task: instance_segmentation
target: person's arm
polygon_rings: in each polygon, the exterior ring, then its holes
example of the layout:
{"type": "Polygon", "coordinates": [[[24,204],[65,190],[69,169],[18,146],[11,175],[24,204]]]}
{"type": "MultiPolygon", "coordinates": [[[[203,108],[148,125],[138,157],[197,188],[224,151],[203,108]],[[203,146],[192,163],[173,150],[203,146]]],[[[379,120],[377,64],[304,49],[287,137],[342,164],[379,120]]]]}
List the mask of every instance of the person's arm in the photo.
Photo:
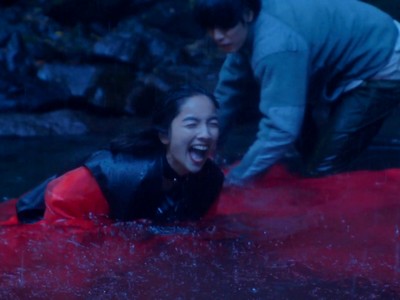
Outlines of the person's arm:
{"type": "Polygon", "coordinates": [[[43,217],[45,209],[45,205],[44,196],[48,183],[55,179],[57,176],[52,176],[41,183],[31,190],[19,197],[16,204],[16,210],[18,222],[26,224],[33,223],[40,221],[43,217]]]}
{"type": "Polygon", "coordinates": [[[251,68],[247,60],[243,55],[236,53],[227,55],[227,56],[220,71],[217,85],[214,94],[220,106],[218,113],[219,117],[220,137],[220,141],[224,140],[225,137],[229,128],[232,124],[241,106],[242,102],[246,99],[249,92],[249,87],[255,83],[251,68]]]}
{"type": "Polygon", "coordinates": [[[239,184],[258,175],[266,170],[280,159],[285,153],[298,136],[301,128],[305,111],[308,79],[308,65],[307,54],[303,52],[284,52],[268,56],[258,63],[255,72],[256,77],[260,79],[261,86],[260,99],[260,110],[262,117],[259,123],[259,129],[256,140],[250,147],[238,165],[231,170],[226,178],[227,184],[239,184]]]}
{"type": "Polygon", "coordinates": [[[66,220],[79,219],[88,220],[94,217],[101,217],[108,216],[109,210],[109,206],[98,185],[94,177],[86,167],[79,167],[49,182],[44,195],[46,208],[43,219],[49,222],[53,222],[61,220],[66,220]]]}

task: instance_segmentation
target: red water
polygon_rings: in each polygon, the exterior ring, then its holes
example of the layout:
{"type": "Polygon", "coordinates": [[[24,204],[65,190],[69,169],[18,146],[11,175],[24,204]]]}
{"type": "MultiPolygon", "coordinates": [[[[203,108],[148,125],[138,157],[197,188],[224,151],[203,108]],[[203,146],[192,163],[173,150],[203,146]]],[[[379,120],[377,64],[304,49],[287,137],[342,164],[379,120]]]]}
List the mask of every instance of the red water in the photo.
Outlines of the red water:
{"type": "MultiPolygon", "coordinates": [[[[251,187],[224,190],[217,207],[217,212],[200,222],[171,225],[162,227],[143,222],[107,225],[76,221],[68,224],[3,225],[0,229],[0,299],[297,299],[400,299],[400,169],[354,172],[317,179],[301,179],[289,174],[282,167],[276,167],[251,187]]],[[[14,202],[10,201],[0,206],[0,219],[5,220],[14,213],[14,202]]]]}

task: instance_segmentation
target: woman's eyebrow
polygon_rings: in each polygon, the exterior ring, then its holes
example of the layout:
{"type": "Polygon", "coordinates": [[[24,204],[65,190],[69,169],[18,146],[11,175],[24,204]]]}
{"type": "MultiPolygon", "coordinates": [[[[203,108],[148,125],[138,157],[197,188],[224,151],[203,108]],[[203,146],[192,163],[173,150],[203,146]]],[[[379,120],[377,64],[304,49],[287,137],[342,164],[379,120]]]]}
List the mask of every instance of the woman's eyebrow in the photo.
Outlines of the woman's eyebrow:
{"type": "Polygon", "coordinates": [[[181,121],[197,121],[200,119],[193,116],[189,116],[182,119],[184,120],[181,121]]]}
{"type": "MultiPolygon", "coordinates": [[[[198,121],[199,119],[198,117],[192,116],[188,116],[184,118],[183,117],[182,121],[198,121]]],[[[207,118],[208,120],[213,119],[218,119],[218,116],[216,115],[212,115],[211,117],[207,118]]]]}

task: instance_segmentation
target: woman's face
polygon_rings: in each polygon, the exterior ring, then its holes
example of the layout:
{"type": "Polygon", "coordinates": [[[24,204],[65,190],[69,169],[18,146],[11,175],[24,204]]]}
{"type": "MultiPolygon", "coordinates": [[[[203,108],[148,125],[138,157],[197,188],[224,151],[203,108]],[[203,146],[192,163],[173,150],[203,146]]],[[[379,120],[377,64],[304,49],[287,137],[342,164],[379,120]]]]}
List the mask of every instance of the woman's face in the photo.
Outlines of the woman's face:
{"type": "Polygon", "coordinates": [[[180,112],[173,120],[170,127],[169,135],[160,137],[162,142],[167,146],[167,160],[171,167],[180,175],[199,172],[208,158],[215,148],[219,133],[219,129],[215,105],[206,95],[196,95],[187,99],[181,107],[180,112]]]}

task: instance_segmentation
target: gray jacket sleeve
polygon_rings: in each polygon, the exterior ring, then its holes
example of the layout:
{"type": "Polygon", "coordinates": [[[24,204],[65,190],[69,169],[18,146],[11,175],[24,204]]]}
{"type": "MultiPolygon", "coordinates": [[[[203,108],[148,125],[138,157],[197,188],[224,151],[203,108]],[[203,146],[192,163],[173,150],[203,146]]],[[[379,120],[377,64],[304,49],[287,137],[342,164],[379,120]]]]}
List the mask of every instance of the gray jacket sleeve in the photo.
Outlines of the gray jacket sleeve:
{"type": "Polygon", "coordinates": [[[248,98],[249,90],[255,81],[251,67],[247,59],[238,53],[231,53],[233,54],[228,54],[226,58],[219,74],[219,79],[214,94],[220,106],[219,111],[220,135],[223,139],[232,124],[241,106],[243,100],[244,101],[248,98]]]}
{"type": "Polygon", "coordinates": [[[262,117],[259,123],[259,129],[257,134],[257,138],[248,150],[241,161],[227,176],[227,180],[236,183],[242,182],[255,176],[265,171],[282,157],[298,136],[302,125],[305,110],[308,72],[308,62],[306,51],[288,51],[270,55],[264,58],[256,64],[254,71],[256,77],[260,82],[261,86],[259,107],[262,117]]]}

